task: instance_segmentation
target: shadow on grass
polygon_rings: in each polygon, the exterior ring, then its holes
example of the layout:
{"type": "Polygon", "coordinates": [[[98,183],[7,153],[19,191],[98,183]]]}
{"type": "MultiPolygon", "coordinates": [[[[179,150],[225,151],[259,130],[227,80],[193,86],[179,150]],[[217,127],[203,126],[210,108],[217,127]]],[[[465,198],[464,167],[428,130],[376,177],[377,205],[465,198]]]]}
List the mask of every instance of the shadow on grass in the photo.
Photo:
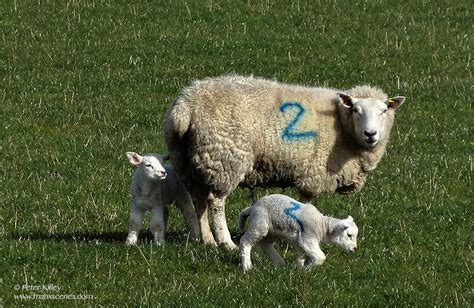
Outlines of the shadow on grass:
{"type": "MultiPolygon", "coordinates": [[[[117,243],[125,243],[126,238],[128,233],[115,231],[107,232],[84,232],[62,233],[52,233],[37,231],[29,233],[11,233],[9,237],[12,240],[40,241],[75,242],[94,242],[117,243]]],[[[188,241],[188,233],[182,232],[171,231],[166,233],[166,242],[171,243],[182,243],[188,241]]],[[[153,238],[152,233],[144,231],[140,233],[139,242],[143,242],[147,243],[152,242],[153,238]]]]}
{"type": "MultiPolygon", "coordinates": [[[[112,231],[88,231],[66,232],[62,233],[60,232],[52,233],[40,231],[32,231],[30,232],[15,232],[9,233],[6,237],[7,240],[23,242],[44,242],[64,244],[67,243],[82,243],[87,245],[104,244],[110,244],[116,247],[126,247],[125,242],[128,232],[112,231]]],[[[201,241],[195,242],[190,238],[185,230],[171,230],[166,233],[166,245],[173,245],[177,247],[186,247],[190,244],[194,253],[204,260],[218,259],[233,266],[239,266],[240,260],[238,253],[234,251],[228,251],[222,248],[210,245],[204,245],[201,241]]],[[[148,246],[153,244],[153,237],[150,232],[145,230],[139,235],[138,247],[148,246]]],[[[234,243],[238,244],[238,236],[233,236],[234,243]]]]}

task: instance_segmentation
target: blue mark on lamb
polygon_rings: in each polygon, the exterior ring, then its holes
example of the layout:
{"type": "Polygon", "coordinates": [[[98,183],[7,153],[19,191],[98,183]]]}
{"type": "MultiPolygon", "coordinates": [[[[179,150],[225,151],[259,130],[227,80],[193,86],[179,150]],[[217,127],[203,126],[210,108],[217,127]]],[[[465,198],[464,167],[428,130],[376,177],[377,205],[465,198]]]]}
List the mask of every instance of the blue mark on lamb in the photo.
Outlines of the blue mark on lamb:
{"type": "Polygon", "coordinates": [[[293,206],[292,207],[284,209],[283,212],[289,217],[295,221],[296,221],[299,226],[301,230],[301,232],[304,232],[304,226],[301,220],[293,213],[301,208],[301,206],[299,203],[295,202],[291,202],[289,203],[293,206]]]}
{"type": "Polygon", "coordinates": [[[305,110],[300,102],[296,102],[286,101],[281,104],[279,108],[279,112],[284,112],[290,108],[296,109],[296,114],[294,117],[283,130],[282,134],[281,136],[283,140],[288,141],[306,139],[311,139],[316,138],[317,132],[312,130],[302,131],[295,131],[295,127],[301,119],[305,112],[305,110]]]}

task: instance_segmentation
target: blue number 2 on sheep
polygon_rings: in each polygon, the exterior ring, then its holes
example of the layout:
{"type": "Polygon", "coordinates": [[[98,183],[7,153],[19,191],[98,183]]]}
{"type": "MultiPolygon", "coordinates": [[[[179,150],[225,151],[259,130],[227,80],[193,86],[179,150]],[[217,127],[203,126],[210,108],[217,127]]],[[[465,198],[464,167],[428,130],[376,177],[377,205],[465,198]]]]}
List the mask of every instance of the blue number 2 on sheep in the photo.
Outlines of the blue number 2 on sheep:
{"type": "Polygon", "coordinates": [[[293,201],[291,203],[290,201],[291,207],[287,208],[286,207],[283,211],[285,215],[296,221],[300,228],[301,232],[304,232],[304,226],[302,222],[299,217],[296,216],[293,212],[297,211],[297,210],[301,209],[301,204],[297,202],[293,201]]]}
{"type": "Polygon", "coordinates": [[[184,89],[170,107],[165,118],[165,140],[176,171],[192,195],[204,242],[211,244],[221,244],[230,249],[237,249],[230,236],[225,217],[225,200],[238,185],[293,187],[300,192],[300,200],[304,203],[313,201],[315,197],[324,192],[352,193],[360,191],[368,174],[374,170],[385,152],[396,110],[406,99],[400,96],[390,98],[380,89],[369,86],[358,86],[344,91],[328,88],[285,84],[260,78],[231,75],[194,81],[190,86],[184,89]],[[215,232],[212,234],[208,218],[208,208],[215,232]]]}
{"type": "Polygon", "coordinates": [[[287,109],[296,109],[296,114],[294,117],[283,130],[281,136],[283,140],[288,141],[304,139],[311,139],[316,138],[317,134],[316,132],[311,130],[303,131],[296,131],[296,127],[305,113],[305,109],[303,107],[300,102],[284,102],[280,105],[279,110],[280,112],[285,113],[287,109]]]}

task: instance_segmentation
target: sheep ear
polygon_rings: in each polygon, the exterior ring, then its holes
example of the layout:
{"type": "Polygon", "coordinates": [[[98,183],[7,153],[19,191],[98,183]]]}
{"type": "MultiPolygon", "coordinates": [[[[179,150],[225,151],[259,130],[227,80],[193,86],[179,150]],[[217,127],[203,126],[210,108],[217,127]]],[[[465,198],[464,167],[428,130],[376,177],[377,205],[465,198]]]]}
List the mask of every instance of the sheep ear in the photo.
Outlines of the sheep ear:
{"type": "Polygon", "coordinates": [[[347,229],[349,228],[349,224],[345,220],[341,220],[337,225],[336,229],[340,232],[342,232],[347,229]]]}
{"type": "Polygon", "coordinates": [[[139,165],[142,162],[143,158],[142,156],[137,153],[133,152],[127,152],[126,154],[128,159],[130,163],[131,164],[135,166],[139,165]]]}
{"type": "Polygon", "coordinates": [[[349,215],[346,220],[346,221],[351,222],[355,221],[354,220],[352,216],[350,215],[349,215]]]}
{"type": "Polygon", "coordinates": [[[349,94],[342,92],[338,92],[339,102],[345,107],[351,109],[349,108],[353,108],[353,105],[352,98],[349,94]]]}
{"type": "Polygon", "coordinates": [[[169,153],[162,155],[163,162],[164,161],[166,161],[170,159],[170,154],[169,153]]]}
{"type": "Polygon", "coordinates": [[[401,96],[395,96],[397,97],[389,98],[387,101],[387,107],[390,109],[396,109],[401,106],[404,102],[405,101],[405,97],[401,96]]]}

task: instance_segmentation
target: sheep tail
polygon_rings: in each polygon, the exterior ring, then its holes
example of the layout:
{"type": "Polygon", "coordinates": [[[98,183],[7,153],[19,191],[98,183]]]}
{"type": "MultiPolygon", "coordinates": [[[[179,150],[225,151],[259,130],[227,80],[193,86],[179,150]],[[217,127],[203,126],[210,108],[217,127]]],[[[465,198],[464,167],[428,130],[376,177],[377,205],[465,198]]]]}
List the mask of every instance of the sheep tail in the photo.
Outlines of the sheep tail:
{"type": "Polygon", "coordinates": [[[192,113],[188,104],[184,98],[180,96],[172,105],[168,110],[165,118],[164,127],[164,135],[170,159],[176,172],[188,190],[192,192],[192,178],[190,175],[188,140],[192,113]]]}
{"type": "Polygon", "coordinates": [[[190,109],[188,105],[184,99],[178,98],[173,104],[169,110],[166,117],[166,121],[165,125],[168,135],[178,135],[180,139],[189,129],[191,121],[191,113],[190,109]]]}
{"type": "Polygon", "coordinates": [[[245,225],[246,221],[250,214],[252,209],[252,207],[248,207],[241,211],[241,212],[239,216],[239,221],[238,221],[240,232],[243,233],[245,228],[245,225]]]}

